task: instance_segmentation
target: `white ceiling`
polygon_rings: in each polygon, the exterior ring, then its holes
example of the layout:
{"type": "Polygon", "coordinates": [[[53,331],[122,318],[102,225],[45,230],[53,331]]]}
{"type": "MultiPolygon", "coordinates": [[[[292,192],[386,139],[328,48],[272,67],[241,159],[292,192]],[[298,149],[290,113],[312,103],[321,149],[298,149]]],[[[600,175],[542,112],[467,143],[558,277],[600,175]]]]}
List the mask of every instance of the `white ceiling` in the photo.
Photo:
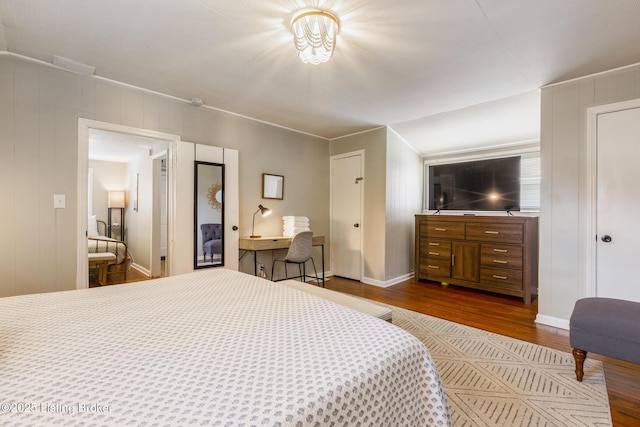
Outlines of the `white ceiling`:
{"type": "Polygon", "coordinates": [[[388,124],[421,154],[469,149],[492,142],[502,143],[539,138],[539,88],[544,85],[640,62],[640,0],[331,0],[0,0],[0,49],[51,63],[54,54],[96,67],[95,75],[183,98],[201,98],[206,105],[322,137],[334,138],[388,124]],[[342,22],[336,51],[330,62],[316,66],[301,63],[295,55],[288,24],[293,11],[306,6],[318,6],[336,13],[342,22]]]}

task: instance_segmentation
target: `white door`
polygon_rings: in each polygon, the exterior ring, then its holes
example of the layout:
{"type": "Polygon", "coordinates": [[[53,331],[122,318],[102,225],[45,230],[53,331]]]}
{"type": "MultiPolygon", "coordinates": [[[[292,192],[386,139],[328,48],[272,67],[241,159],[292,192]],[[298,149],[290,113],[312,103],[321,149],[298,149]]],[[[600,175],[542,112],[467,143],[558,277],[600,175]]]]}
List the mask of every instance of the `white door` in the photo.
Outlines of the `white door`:
{"type": "Polygon", "coordinates": [[[640,107],[598,115],[597,124],[597,193],[596,296],[636,301],[640,301],[640,284],[636,278],[636,269],[640,253],[640,223],[635,216],[640,210],[640,169],[637,165],[640,158],[640,107]]]}
{"type": "Polygon", "coordinates": [[[362,213],[363,177],[362,154],[339,157],[332,157],[331,162],[332,173],[331,178],[331,266],[334,275],[361,281],[362,273],[362,213]]]}

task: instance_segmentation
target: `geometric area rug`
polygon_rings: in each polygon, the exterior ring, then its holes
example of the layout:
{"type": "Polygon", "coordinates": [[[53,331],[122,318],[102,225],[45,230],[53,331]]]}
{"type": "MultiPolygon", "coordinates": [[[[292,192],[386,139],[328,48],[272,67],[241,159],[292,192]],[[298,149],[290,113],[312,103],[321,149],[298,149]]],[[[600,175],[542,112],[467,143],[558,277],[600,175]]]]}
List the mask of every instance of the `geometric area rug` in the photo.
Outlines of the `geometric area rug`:
{"type": "Polygon", "coordinates": [[[426,345],[439,371],[449,403],[453,426],[612,426],[610,410],[602,363],[592,359],[585,360],[583,383],[575,380],[573,358],[571,354],[474,328],[393,306],[384,304],[393,310],[393,324],[411,333],[426,345]]]}

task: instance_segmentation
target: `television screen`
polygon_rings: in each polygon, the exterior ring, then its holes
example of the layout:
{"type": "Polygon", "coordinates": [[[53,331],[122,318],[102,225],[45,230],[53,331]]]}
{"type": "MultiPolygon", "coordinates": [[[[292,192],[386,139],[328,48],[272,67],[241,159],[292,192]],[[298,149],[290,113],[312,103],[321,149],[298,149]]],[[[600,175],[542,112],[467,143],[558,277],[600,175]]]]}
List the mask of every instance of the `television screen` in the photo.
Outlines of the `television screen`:
{"type": "Polygon", "coordinates": [[[433,165],[429,166],[428,210],[465,210],[488,211],[520,211],[520,156],[513,157],[482,160],[451,164],[433,165]]]}

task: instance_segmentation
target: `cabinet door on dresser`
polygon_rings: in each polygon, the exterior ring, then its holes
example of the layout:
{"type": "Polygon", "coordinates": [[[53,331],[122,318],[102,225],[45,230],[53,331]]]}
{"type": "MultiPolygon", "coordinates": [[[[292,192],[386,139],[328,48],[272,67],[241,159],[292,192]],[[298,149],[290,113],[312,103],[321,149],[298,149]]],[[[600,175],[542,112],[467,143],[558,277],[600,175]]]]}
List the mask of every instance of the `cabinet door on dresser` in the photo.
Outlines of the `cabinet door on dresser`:
{"type": "Polygon", "coordinates": [[[478,282],[480,273],[479,270],[479,261],[480,245],[475,242],[452,241],[451,277],[453,278],[473,282],[478,282]]]}

